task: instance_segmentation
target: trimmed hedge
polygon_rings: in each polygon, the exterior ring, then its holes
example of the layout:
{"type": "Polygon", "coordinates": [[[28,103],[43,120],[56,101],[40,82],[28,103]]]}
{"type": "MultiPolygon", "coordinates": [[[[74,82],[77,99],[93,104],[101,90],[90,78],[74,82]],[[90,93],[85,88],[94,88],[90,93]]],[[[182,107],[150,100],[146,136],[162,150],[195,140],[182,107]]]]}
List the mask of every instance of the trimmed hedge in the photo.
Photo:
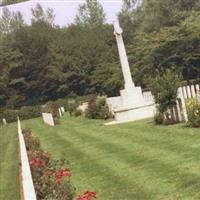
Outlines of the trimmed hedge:
{"type": "Polygon", "coordinates": [[[20,110],[5,109],[7,110],[5,110],[0,112],[0,123],[2,123],[2,119],[5,118],[7,122],[8,123],[12,122],[16,122],[17,120],[17,116],[19,116],[21,120],[29,119],[34,118],[40,117],[41,115],[41,110],[40,106],[24,106],[23,108],[22,106],[20,110]]]}

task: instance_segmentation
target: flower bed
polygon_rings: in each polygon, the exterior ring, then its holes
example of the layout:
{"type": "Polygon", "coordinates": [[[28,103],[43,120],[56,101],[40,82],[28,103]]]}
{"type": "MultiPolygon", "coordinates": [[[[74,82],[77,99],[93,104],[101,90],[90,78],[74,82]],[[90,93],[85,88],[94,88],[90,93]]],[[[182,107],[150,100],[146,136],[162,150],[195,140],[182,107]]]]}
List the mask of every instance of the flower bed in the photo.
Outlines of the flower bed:
{"type": "MultiPolygon", "coordinates": [[[[74,199],[75,195],[75,187],[71,184],[70,177],[73,175],[69,167],[69,161],[64,158],[57,160],[52,159],[50,154],[42,150],[40,143],[37,137],[34,136],[29,129],[25,129],[27,130],[23,130],[23,133],[26,145],[27,152],[33,180],[34,185],[37,197],[38,200],[43,199],[47,199],[70,200],[74,199]]],[[[97,197],[95,192],[86,191],[83,195],[76,198],[78,200],[92,200],[97,197]]]]}

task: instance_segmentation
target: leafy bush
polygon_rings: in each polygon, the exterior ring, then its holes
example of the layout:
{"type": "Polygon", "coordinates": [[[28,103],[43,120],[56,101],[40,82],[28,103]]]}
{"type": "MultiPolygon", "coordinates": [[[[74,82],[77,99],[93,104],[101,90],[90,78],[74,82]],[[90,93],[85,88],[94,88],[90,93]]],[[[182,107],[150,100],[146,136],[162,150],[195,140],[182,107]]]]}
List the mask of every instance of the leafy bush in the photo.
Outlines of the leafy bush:
{"type": "Polygon", "coordinates": [[[0,119],[2,123],[2,119],[5,118],[8,123],[17,121],[17,116],[19,116],[22,120],[34,118],[39,117],[41,114],[41,110],[40,106],[25,106],[23,107],[19,110],[15,110],[7,109],[1,112],[0,115],[0,119]]]}
{"type": "Polygon", "coordinates": [[[90,95],[88,98],[88,109],[86,111],[86,117],[94,119],[107,119],[111,117],[111,112],[110,114],[108,106],[106,102],[106,98],[104,97],[98,97],[95,95],[90,95]]]}
{"type": "Polygon", "coordinates": [[[65,159],[64,158],[59,160],[52,160],[51,156],[46,152],[43,151],[40,145],[38,138],[34,137],[30,130],[23,130],[24,138],[25,138],[25,142],[28,154],[29,162],[31,169],[34,185],[36,191],[37,197],[38,200],[43,199],[47,199],[45,200],[51,199],[58,200],[62,199],[63,200],[72,200],[74,196],[74,192],[75,190],[73,186],[72,186],[70,182],[71,172],[69,168],[69,162],[65,159]]]}
{"type": "Polygon", "coordinates": [[[196,100],[198,99],[193,99],[189,100],[186,104],[188,117],[188,124],[192,127],[200,127],[200,103],[196,100]]]}
{"type": "Polygon", "coordinates": [[[154,117],[154,120],[155,124],[159,125],[164,123],[164,118],[163,114],[162,114],[158,112],[157,112],[154,117]]]}
{"type": "Polygon", "coordinates": [[[68,109],[70,116],[74,116],[76,117],[82,115],[82,111],[79,109],[77,109],[78,106],[84,102],[85,98],[86,97],[77,97],[76,99],[72,99],[68,101],[68,109]]]}
{"type": "Polygon", "coordinates": [[[75,109],[74,114],[75,117],[81,116],[82,115],[82,111],[79,109],[75,109]]]}
{"type": "Polygon", "coordinates": [[[165,72],[159,73],[155,78],[151,79],[148,80],[148,84],[151,91],[154,97],[155,102],[157,105],[157,109],[158,113],[156,117],[153,119],[158,120],[154,123],[161,122],[161,118],[163,118],[163,124],[166,124],[173,123],[173,119],[171,119],[168,110],[170,109],[174,106],[176,105],[177,96],[177,92],[178,88],[180,85],[180,77],[173,71],[168,70],[165,72]],[[162,117],[160,116],[163,115],[162,117]],[[159,116],[159,121],[158,119],[159,116]]]}
{"type": "Polygon", "coordinates": [[[63,99],[59,99],[55,101],[59,106],[60,107],[64,107],[66,112],[68,109],[68,103],[69,99],[65,99],[67,98],[63,99]]]}
{"type": "Polygon", "coordinates": [[[18,114],[21,120],[35,118],[41,116],[41,107],[39,106],[23,106],[25,107],[21,107],[21,108],[18,112],[18,114]]]}
{"type": "Polygon", "coordinates": [[[18,111],[19,110],[12,110],[8,109],[4,111],[3,112],[1,118],[0,116],[1,120],[2,123],[2,119],[5,118],[7,122],[8,123],[17,121],[18,111]]]}
{"type": "Polygon", "coordinates": [[[75,100],[70,102],[69,101],[68,108],[68,109],[70,116],[74,116],[74,112],[75,113],[77,109],[78,104],[75,100]]]}

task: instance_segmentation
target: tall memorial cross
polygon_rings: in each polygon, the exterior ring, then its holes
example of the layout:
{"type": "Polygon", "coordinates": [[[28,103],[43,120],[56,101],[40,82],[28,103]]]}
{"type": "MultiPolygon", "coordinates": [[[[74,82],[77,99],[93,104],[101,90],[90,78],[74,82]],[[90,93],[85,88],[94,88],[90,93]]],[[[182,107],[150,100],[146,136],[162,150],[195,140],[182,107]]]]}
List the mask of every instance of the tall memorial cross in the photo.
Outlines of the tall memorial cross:
{"type": "Polygon", "coordinates": [[[114,27],[114,34],[116,38],[118,49],[121,65],[123,75],[124,79],[125,85],[124,89],[120,91],[120,94],[122,99],[122,103],[123,107],[132,107],[137,106],[144,103],[141,87],[135,87],[135,85],[132,79],[131,73],[130,69],[126,52],[122,36],[122,32],[123,32],[120,26],[118,21],[114,21],[113,23],[114,27]]]}
{"type": "Polygon", "coordinates": [[[114,21],[113,23],[114,27],[114,34],[116,38],[118,48],[120,59],[123,75],[125,83],[125,88],[134,88],[135,86],[133,82],[130,69],[126,52],[122,36],[122,32],[123,32],[120,26],[118,21],[114,21]]]}
{"type": "Polygon", "coordinates": [[[131,73],[125,48],[122,36],[122,32],[123,32],[120,26],[118,20],[113,23],[114,27],[114,34],[116,38],[117,45],[120,59],[121,66],[124,79],[125,85],[124,89],[120,90],[120,96],[117,97],[107,98],[107,102],[108,100],[110,104],[115,117],[115,120],[111,122],[105,123],[105,125],[109,125],[121,123],[152,117],[154,116],[155,109],[155,105],[153,101],[151,100],[147,102],[144,98],[141,87],[135,85],[132,79],[131,73]]]}

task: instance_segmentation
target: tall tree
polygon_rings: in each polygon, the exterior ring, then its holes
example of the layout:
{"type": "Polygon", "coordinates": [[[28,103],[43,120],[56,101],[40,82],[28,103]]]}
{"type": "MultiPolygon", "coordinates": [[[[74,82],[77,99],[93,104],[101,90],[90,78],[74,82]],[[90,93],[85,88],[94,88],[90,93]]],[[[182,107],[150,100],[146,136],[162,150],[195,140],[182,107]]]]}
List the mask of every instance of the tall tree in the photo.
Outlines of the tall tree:
{"type": "Polygon", "coordinates": [[[1,17],[0,18],[0,32],[4,33],[8,33],[10,30],[10,24],[12,15],[8,8],[6,7],[2,9],[3,12],[1,17]]]}
{"type": "Polygon", "coordinates": [[[140,12],[142,13],[141,15],[142,19],[140,19],[141,25],[141,29],[147,32],[159,31],[161,28],[166,27],[170,27],[178,24],[185,19],[190,15],[191,11],[199,11],[200,9],[200,0],[176,0],[178,1],[170,0],[164,0],[166,1],[160,0],[143,0],[140,12]]]}
{"type": "Polygon", "coordinates": [[[106,18],[105,15],[103,8],[100,3],[96,0],[86,0],[86,2],[80,5],[78,9],[78,14],[76,15],[75,22],[78,25],[88,25],[93,27],[97,25],[101,25],[101,24],[105,23],[106,18]]]}
{"type": "Polygon", "coordinates": [[[21,27],[25,25],[24,20],[22,15],[19,11],[17,12],[10,12],[8,8],[6,7],[5,7],[1,10],[3,10],[2,16],[0,18],[0,29],[1,33],[7,34],[8,33],[18,29],[21,27]]]}
{"type": "Polygon", "coordinates": [[[136,16],[135,13],[137,8],[140,4],[140,0],[123,0],[123,3],[121,11],[118,14],[118,19],[119,17],[120,24],[122,27],[124,32],[123,34],[125,42],[128,43],[132,40],[135,34],[135,30],[133,30],[137,27],[135,25],[135,21],[134,21],[136,16]]]}
{"type": "Polygon", "coordinates": [[[43,9],[42,6],[38,3],[35,8],[33,8],[31,9],[32,15],[32,23],[33,23],[37,21],[44,21],[49,24],[53,26],[54,24],[55,15],[52,8],[48,8],[46,11],[46,13],[43,9]]]}

